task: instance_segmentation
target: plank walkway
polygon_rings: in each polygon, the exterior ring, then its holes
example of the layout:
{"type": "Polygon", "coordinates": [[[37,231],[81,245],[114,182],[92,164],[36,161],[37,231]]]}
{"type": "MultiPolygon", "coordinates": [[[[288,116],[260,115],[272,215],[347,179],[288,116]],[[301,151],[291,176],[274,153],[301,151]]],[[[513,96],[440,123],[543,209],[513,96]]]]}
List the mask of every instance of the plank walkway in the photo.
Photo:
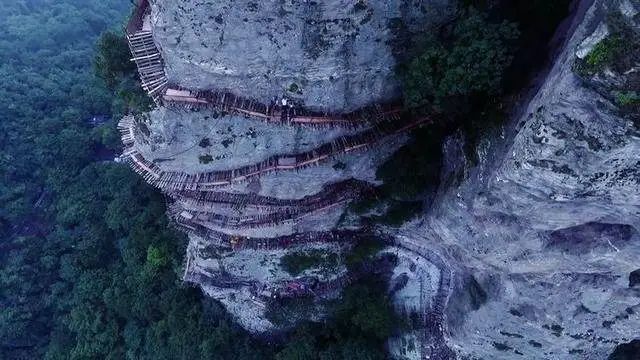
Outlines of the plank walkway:
{"type": "Polygon", "coordinates": [[[280,250],[302,245],[313,243],[349,242],[363,238],[364,234],[354,231],[341,230],[331,231],[314,232],[296,233],[291,235],[272,238],[254,238],[230,235],[214,230],[185,218],[171,214],[171,217],[179,227],[188,233],[195,235],[202,238],[209,244],[216,247],[227,248],[235,250],[280,250]]]}
{"type": "MultiPolygon", "coordinates": [[[[171,192],[188,190],[195,191],[211,190],[216,187],[244,181],[262,175],[276,171],[293,170],[299,170],[308,167],[318,165],[336,156],[363,150],[374,144],[388,137],[414,129],[430,122],[430,118],[423,118],[410,121],[393,121],[380,123],[372,128],[353,135],[343,136],[312,150],[296,154],[287,154],[272,156],[256,164],[246,166],[231,170],[213,171],[194,174],[189,174],[182,172],[166,172],[162,170],[155,164],[145,159],[134,147],[128,148],[123,156],[131,165],[133,169],[152,185],[171,192]]],[[[134,133],[131,131],[127,132],[123,129],[130,120],[126,120],[120,125],[121,133],[128,135],[134,133]]]]}
{"type": "Polygon", "coordinates": [[[373,191],[372,185],[366,182],[353,179],[327,185],[318,193],[298,199],[283,199],[255,194],[240,194],[221,192],[184,191],[170,194],[180,202],[181,206],[186,210],[205,213],[215,212],[222,206],[226,206],[230,208],[239,210],[248,208],[260,211],[266,211],[294,209],[316,207],[316,208],[330,199],[334,201],[346,197],[358,196],[364,193],[373,191]]]}
{"type": "Polygon", "coordinates": [[[131,34],[127,34],[127,38],[130,50],[133,56],[132,61],[135,62],[141,79],[142,87],[153,100],[156,104],[160,104],[162,96],[167,89],[168,81],[164,69],[164,63],[159,50],[155,44],[151,31],[141,30],[131,34]]]}
{"type": "Polygon", "coordinates": [[[454,277],[453,269],[447,263],[443,257],[432,251],[408,242],[396,239],[392,240],[395,245],[405,249],[417,255],[422,257],[427,261],[435,265],[440,271],[440,277],[437,291],[431,303],[431,306],[427,306],[421,301],[423,307],[421,316],[424,324],[424,330],[421,337],[421,352],[424,358],[440,360],[449,360],[452,353],[445,340],[446,322],[446,316],[445,311],[454,287],[453,281],[454,277]]]}
{"type": "Polygon", "coordinates": [[[196,91],[170,85],[163,97],[164,104],[169,107],[189,109],[200,108],[218,110],[245,116],[271,123],[302,125],[317,127],[327,127],[336,126],[352,128],[367,126],[374,122],[399,120],[403,112],[403,108],[398,104],[377,104],[344,114],[313,111],[288,101],[287,105],[282,105],[280,101],[273,100],[270,104],[265,104],[257,100],[238,96],[230,92],[210,90],[196,91]]]}
{"type": "Polygon", "coordinates": [[[268,226],[275,226],[298,221],[304,218],[348,203],[353,198],[346,196],[335,200],[329,199],[313,206],[290,209],[286,209],[273,212],[247,216],[230,216],[212,213],[196,212],[191,212],[185,211],[184,216],[191,217],[199,223],[208,224],[230,229],[250,229],[268,226]]]}
{"type": "Polygon", "coordinates": [[[163,95],[167,89],[168,81],[165,73],[163,60],[160,52],[154,41],[151,29],[145,29],[144,22],[150,11],[149,0],[140,0],[137,5],[125,29],[127,39],[130,51],[133,57],[131,61],[135,61],[143,88],[154,101],[156,104],[160,104],[163,95]]]}
{"type": "Polygon", "coordinates": [[[154,41],[151,29],[144,26],[145,20],[150,14],[149,0],[140,0],[126,27],[126,35],[131,53],[139,73],[143,88],[157,105],[190,109],[197,108],[213,109],[238,114],[268,122],[319,127],[337,126],[350,128],[368,126],[371,122],[399,120],[403,112],[402,104],[375,104],[344,114],[314,111],[297,104],[291,99],[286,99],[286,104],[282,104],[284,99],[273,99],[269,105],[258,100],[239,96],[227,90],[197,90],[184,88],[176,85],[170,84],[167,78],[161,53],[154,41]]]}

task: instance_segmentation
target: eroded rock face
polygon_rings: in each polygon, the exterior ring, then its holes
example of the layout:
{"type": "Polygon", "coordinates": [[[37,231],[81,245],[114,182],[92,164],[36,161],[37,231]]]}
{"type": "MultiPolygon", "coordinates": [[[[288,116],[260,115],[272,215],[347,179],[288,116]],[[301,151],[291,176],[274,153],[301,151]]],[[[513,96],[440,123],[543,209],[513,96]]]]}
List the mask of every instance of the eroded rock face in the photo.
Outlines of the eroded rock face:
{"type": "Polygon", "coordinates": [[[227,0],[223,1],[190,0],[186,1],[154,1],[153,9],[154,36],[161,48],[170,82],[192,89],[223,89],[267,102],[284,94],[299,100],[308,107],[336,111],[350,111],[372,103],[395,100],[399,94],[398,82],[394,75],[396,61],[393,49],[400,45],[408,32],[439,23],[452,13],[452,2],[448,0],[409,1],[405,0],[359,1],[348,0],[302,1],[281,0],[253,1],[227,0]]]}
{"type": "Polygon", "coordinates": [[[285,272],[279,262],[286,254],[327,248],[337,254],[350,247],[359,235],[353,228],[336,230],[349,203],[379,185],[375,170],[408,139],[408,131],[429,121],[402,117],[395,67],[413,33],[439,25],[452,15],[455,3],[449,0],[313,1],[270,0],[266,1],[142,0],[127,27],[128,40],[145,89],[159,106],[146,114],[126,117],[119,123],[126,149],[123,156],[148,182],[164,191],[169,200],[169,214],[178,226],[190,234],[184,279],[200,286],[208,295],[221,301],[242,326],[254,332],[266,332],[293,325],[276,324],[267,314],[279,296],[317,298],[306,318],[318,319],[323,315],[321,300],[336,297],[346,281],[343,265],[328,274],[309,269],[294,276],[285,272]]]}
{"type": "MultiPolygon", "coordinates": [[[[636,14],[640,4],[632,1],[594,1],[542,86],[514,127],[514,133],[508,127],[493,140],[489,139],[477,150],[482,162],[476,168],[466,168],[459,159],[461,142],[450,138],[444,150],[449,167],[443,176],[455,178],[461,171],[468,176],[459,186],[443,190],[431,214],[407,226],[402,232],[401,242],[433,250],[444,257],[455,274],[455,285],[447,305],[447,345],[463,358],[511,359],[520,357],[530,359],[605,359],[617,344],[628,342],[638,335],[640,291],[629,286],[640,261],[640,134],[632,119],[588,79],[578,77],[574,71],[577,54],[584,52],[584,38],[599,38],[605,14],[622,9],[627,22],[639,29],[636,14]],[[481,292],[468,281],[470,274],[476,279],[481,292]]],[[[615,73],[608,69],[603,70],[623,85],[638,70],[637,66],[615,73]]]]}

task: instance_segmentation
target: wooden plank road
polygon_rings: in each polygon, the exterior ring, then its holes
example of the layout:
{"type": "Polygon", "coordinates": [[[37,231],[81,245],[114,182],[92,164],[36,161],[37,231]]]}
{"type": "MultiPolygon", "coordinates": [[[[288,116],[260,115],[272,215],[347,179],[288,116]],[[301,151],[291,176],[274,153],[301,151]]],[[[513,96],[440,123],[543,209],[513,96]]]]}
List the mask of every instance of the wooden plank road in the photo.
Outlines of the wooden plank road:
{"type": "Polygon", "coordinates": [[[312,126],[317,127],[337,126],[346,127],[360,127],[367,126],[373,122],[398,120],[404,111],[400,103],[375,104],[344,114],[315,111],[307,109],[290,99],[274,99],[268,104],[254,99],[238,96],[230,91],[218,90],[193,90],[169,84],[164,67],[164,62],[160,50],[154,41],[152,31],[144,27],[145,20],[150,14],[150,5],[148,0],[140,0],[137,5],[125,29],[130,50],[139,73],[143,89],[147,92],[157,105],[161,105],[191,109],[196,107],[212,109],[244,115],[248,117],[274,123],[312,126]]]}
{"type": "Polygon", "coordinates": [[[297,233],[290,235],[271,238],[255,238],[229,235],[209,228],[203,225],[175,214],[170,214],[171,219],[174,220],[179,227],[186,232],[200,237],[206,241],[209,245],[216,247],[227,248],[235,250],[279,250],[312,243],[329,243],[333,242],[342,243],[346,243],[366,238],[361,232],[343,230],[297,233]]]}
{"type": "Polygon", "coordinates": [[[367,126],[374,122],[399,120],[403,112],[402,106],[396,103],[376,104],[345,114],[313,111],[294,104],[289,100],[286,106],[275,100],[268,104],[264,104],[257,100],[238,96],[228,91],[207,90],[201,91],[196,91],[169,84],[162,98],[165,105],[170,107],[190,109],[201,108],[223,111],[243,115],[267,122],[284,124],[305,125],[316,127],[325,127],[336,126],[353,128],[367,126]]]}
{"type": "MultiPolygon", "coordinates": [[[[156,164],[146,160],[135,148],[129,148],[126,152],[126,159],[137,173],[144,177],[149,183],[157,187],[171,192],[188,190],[195,191],[211,190],[213,188],[243,181],[275,171],[296,170],[319,164],[333,157],[364,149],[385,138],[417,128],[430,122],[430,118],[426,117],[409,121],[392,121],[380,123],[374,127],[353,135],[343,136],[310,151],[294,154],[275,155],[255,164],[246,166],[231,170],[212,171],[193,174],[189,174],[182,172],[170,172],[161,170],[156,164]]],[[[126,126],[126,122],[122,126],[126,126]]]]}

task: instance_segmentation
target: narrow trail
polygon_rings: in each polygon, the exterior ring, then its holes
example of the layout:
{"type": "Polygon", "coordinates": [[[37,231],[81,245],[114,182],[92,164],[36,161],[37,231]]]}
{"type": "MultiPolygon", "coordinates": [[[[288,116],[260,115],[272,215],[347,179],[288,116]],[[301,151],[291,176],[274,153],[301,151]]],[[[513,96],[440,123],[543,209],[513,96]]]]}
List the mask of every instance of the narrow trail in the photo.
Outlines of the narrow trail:
{"type": "Polygon", "coordinates": [[[354,198],[366,193],[373,193],[373,186],[367,182],[352,179],[326,185],[320,192],[297,199],[285,199],[267,196],[263,196],[252,193],[248,194],[242,194],[222,192],[183,191],[169,194],[178,201],[185,210],[207,213],[217,212],[221,207],[238,210],[247,209],[266,212],[273,211],[295,210],[302,208],[316,208],[324,206],[332,202],[336,202],[346,197],[354,198]]]}
{"type": "Polygon", "coordinates": [[[161,170],[156,164],[145,159],[133,146],[135,142],[135,119],[131,116],[125,116],[118,125],[126,149],[122,156],[132,167],[141,176],[152,185],[162,189],[172,191],[197,190],[210,190],[216,187],[244,181],[248,179],[276,171],[290,170],[299,170],[312,166],[316,166],[337,156],[357,151],[362,151],[386,138],[409,131],[432,122],[430,117],[411,120],[378,123],[373,128],[351,135],[339,137],[312,150],[295,154],[285,154],[272,156],[258,163],[231,170],[212,171],[193,174],[161,170]]]}
{"type": "Polygon", "coordinates": [[[160,50],[153,39],[153,33],[148,20],[150,16],[150,5],[148,0],[140,0],[125,29],[130,50],[133,56],[131,60],[135,62],[139,73],[143,89],[147,92],[157,105],[164,105],[170,107],[188,109],[201,108],[229,112],[267,122],[291,125],[303,125],[317,127],[345,127],[354,128],[366,126],[379,121],[394,121],[399,119],[404,111],[402,105],[397,103],[374,104],[346,114],[315,111],[307,108],[286,97],[272,99],[271,103],[264,103],[255,99],[239,96],[230,91],[220,90],[202,90],[188,89],[169,83],[164,67],[164,61],[160,50]]]}
{"type": "Polygon", "coordinates": [[[452,358],[452,350],[447,346],[445,338],[446,328],[446,310],[450,297],[453,292],[453,280],[455,275],[452,268],[443,257],[432,251],[400,237],[395,237],[391,242],[396,246],[420,257],[437,267],[440,271],[440,277],[436,294],[428,307],[422,297],[424,296],[421,282],[421,293],[422,317],[424,329],[422,334],[421,349],[422,359],[449,360],[452,358]]]}
{"type": "Polygon", "coordinates": [[[301,220],[306,217],[321,213],[330,209],[344,205],[353,199],[349,197],[326,201],[307,208],[303,207],[294,209],[287,209],[274,212],[247,216],[230,216],[213,213],[195,212],[183,210],[177,216],[184,218],[195,223],[229,229],[252,229],[270,226],[275,226],[294,223],[301,220]]]}
{"type": "Polygon", "coordinates": [[[183,89],[170,84],[162,97],[164,105],[175,108],[190,109],[202,108],[228,112],[271,123],[291,125],[304,125],[316,127],[343,127],[354,128],[363,127],[379,121],[389,121],[398,120],[403,112],[402,106],[395,104],[377,104],[345,114],[337,114],[326,112],[318,112],[310,110],[296,104],[291,100],[284,99],[286,104],[282,103],[283,99],[266,104],[260,102],[256,100],[238,96],[230,92],[210,90],[202,91],[183,89]]]}
{"type": "Polygon", "coordinates": [[[176,201],[170,212],[176,216],[205,226],[210,225],[232,229],[248,229],[269,226],[275,226],[295,222],[307,217],[361,198],[365,192],[372,191],[371,185],[363,182],[346,181],[329,186],[319,193],[297,200],[283,200],[250,194],[210,193],[195,193],[201,200],[177,196],[176,201]],[[254,211],[249,215],[241,215],[233,216],[221,214],[223,212],[240,213],[248,208],[254,211]]]}

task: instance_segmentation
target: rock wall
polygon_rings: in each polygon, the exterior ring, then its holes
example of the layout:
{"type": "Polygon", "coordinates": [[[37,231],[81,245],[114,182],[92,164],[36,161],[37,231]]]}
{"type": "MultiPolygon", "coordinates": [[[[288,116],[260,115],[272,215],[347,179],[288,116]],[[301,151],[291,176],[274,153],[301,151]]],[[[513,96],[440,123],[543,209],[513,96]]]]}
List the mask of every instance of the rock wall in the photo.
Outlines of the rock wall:
{"type": "MultiPolygon", "coordinates": [[[[245,328],[259,333],[279,327],[265,316],[274,294],[285,296],[318,292],[326,299],[337,295],[342,284],[341,271],[320,275],[309,269],[296,277],[284,273],[279,261],[288,252],[330,247],[338,253],[359,237],[355,232],[335,231],[348,204],[379,184],[375,170],[408,139],[407,131],[430,121],[405,117],[397,103],[400,94],[394,68],[413,32],[436,27],[451,16],[454,8],[450,0],[312,1],[271,0],[267,1],[142,0],[127,28],[129,43],[145,89],[159,106],[146,114],[125,117],[119,125],[126,148],[123,156],[142,177],[168,194],[170,216],[190,237],[184,278],[223,303],[245,328]]],[[[319,306],[314,316],[323,314],[319,306]]]]}
{"type": "Polygon", "coordinates": [[[280,0],[254,1],[226,0],[222,1],[189,0],[177,2],[154,1],[152,15],[154,36],[162,51],[169,80],[177,85],[195,89],[223,89],[267,102],[284,94],[300,100],[306,107],[345,111],[350,111],[374,102],[395,100],[399,94],[398,84],[393,71],[396,61],[393,48],[401,43],[408,32],[441,22],[453,10],[449,0],[410,1],[406,0],[355,1],[351,0],[303,1],[280,0]]]}
{"type": "MultiPolygon", "coordinates": [[[[444,257],[455,274],[454,286],[446,310],[446,343],[460,358],[526,359],[605,359],[617,344],[628,342],[638,335],[640,320],[640,288],[630,286],[629,275],[640,266],[640,131],[634,115],[625,112],[592,80],[605,74],[620,86],[638,85],[633,75],[638,71],[638,57],[622,72],[606,67],[601,73],[586,77],[576,75],[576,63],[605,37],[598,35],[610,13],[622,14],[638,35],[638,1],[595,1],[592,7],[588,1],[581,2],[587,14],[577,17],[578,25],[543,84],[524,112],[493,138],[489,138],[477,149],[481,162],[476,168],[465,165],[460,137],[448,139],[444,150],[448,165],[443,183],[449,184],[464,175],[463,183],[443,189],[430,214],[402,229],[399,243],[430,249],[444,257]]],[[[407,300],[400,295],[396,300],[400,303],[407,300]]]]}

